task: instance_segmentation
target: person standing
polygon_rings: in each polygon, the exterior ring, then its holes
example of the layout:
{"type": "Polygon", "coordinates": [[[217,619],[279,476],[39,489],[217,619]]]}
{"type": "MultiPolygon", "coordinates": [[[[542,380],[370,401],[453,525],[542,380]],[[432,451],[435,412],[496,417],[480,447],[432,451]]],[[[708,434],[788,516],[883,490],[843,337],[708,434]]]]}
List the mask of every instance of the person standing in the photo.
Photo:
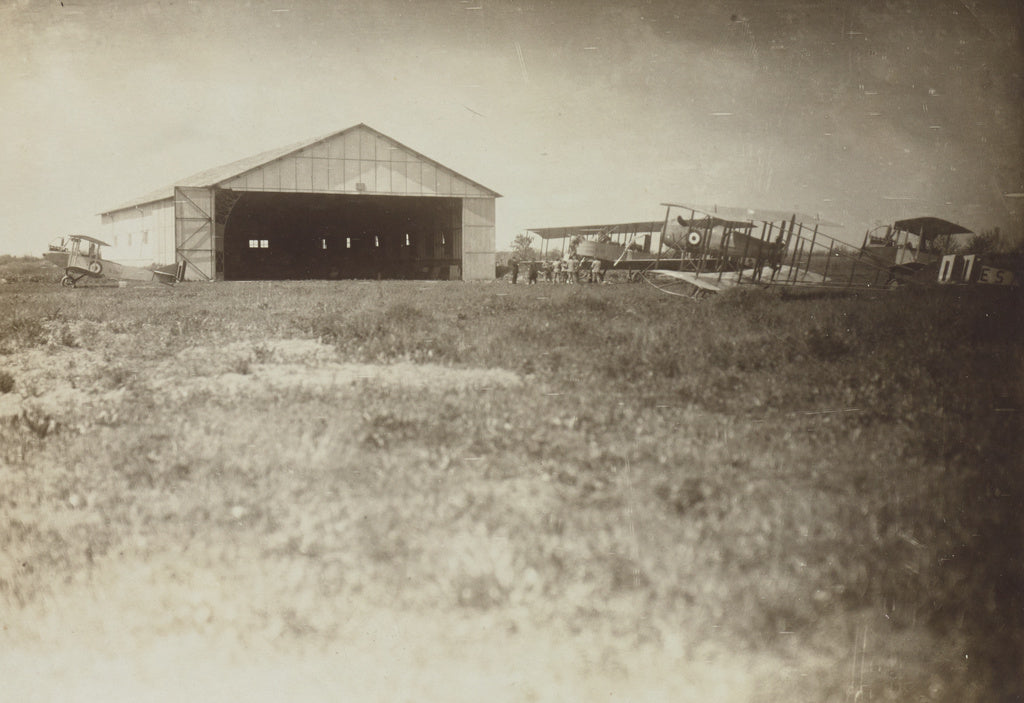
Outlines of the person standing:
{"type": "Polygon", "coordinates": [[[519,270],[519,264],[516,259],[512,259],[510,263],[511,273],[511,282],[514,286],[517,282],[519,270]]]}
{"type": "Polygon", "coordinates": [[[579,266],[579,262],[575,255],[572,255],[568,261],[568,266],[569,284],[579,284],[579,274],[578,270],[579,266]]]}
{"type": "Polygon", "coordinates": [[[604,272],[601,260],[596,258],[593,261],[591,271],[591,281],[594,283],[603,283],[604,279],[604,272]]]}
{"type": "Polygon", "coordinates": [[[531,261],[529,265],[528,274],[528,285],[532,285],[537,283],[538,277],[538,265],[536,261],[531,261]]]}

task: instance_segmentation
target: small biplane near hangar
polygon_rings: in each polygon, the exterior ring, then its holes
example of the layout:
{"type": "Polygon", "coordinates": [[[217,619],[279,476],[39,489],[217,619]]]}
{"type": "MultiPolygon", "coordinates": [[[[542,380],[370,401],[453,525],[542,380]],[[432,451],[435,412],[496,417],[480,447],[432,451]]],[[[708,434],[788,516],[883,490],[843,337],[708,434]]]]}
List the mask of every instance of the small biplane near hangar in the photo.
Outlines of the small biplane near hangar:
{"type": "Polygon", "coordinates": [[[84,278],[130,281],[156,282],[172,284],[182,279],[184,262],[155,269],[135,267],[104,259],[102,255],[102,248],[109,246],[106,242],[86,235],[71,235],[61,238],[50,244],[47,252],[43,252],[43,258],[65,270],[60,282],[63,287],[75,287],[78,282],[84,278]]]}

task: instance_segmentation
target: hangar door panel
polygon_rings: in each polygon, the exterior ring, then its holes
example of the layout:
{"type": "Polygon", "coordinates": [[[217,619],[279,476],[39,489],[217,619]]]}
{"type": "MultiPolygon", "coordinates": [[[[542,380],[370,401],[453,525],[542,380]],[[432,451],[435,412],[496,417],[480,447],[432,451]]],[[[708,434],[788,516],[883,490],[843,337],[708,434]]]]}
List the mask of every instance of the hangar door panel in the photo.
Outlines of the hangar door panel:
{"type": "Polygon", "coordinates": [[[463,280],[493,280],[495,276],[495,202],[493,198],[463,198],[462,212],[463,280]]]}
{"type": "Polygon", "coordinates": [[[186,278],[193,280],[213,280],[216,275],[216,251],[213,222],[214,198],[212,190],[207,188],[175,187],[174,191],[175,213],[175,246],[177,255],[186,263],[186,278]]]}

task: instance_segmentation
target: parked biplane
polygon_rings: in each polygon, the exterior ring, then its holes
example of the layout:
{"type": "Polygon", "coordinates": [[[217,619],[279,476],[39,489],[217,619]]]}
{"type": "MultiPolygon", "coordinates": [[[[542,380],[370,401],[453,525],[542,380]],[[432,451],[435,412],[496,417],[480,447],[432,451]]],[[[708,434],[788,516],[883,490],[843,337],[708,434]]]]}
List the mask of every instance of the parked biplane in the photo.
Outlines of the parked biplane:
{"type": "Polygon", "coordinates": [[[889,272],[889,284],[936,280],[939,268],[939,263],[943,253],[950,250],[953,236],[973,233],[958,224],[935,217],[918,217],[898,221],[884,228],[880,227],[866,232],[861,250],[865,256],[886,267],[889,272]]]}
{"type": "Polygon", "coordinates": [[[530,229],[547,243],[551,239],[567,239],[573,242],[572,252],[583,259],[600,259],[605,270],[625,270],[667,292],[698,297],[739,285],[811,289],[879,289],[907,283],[973,283],[1020,286],[1020,261],[1007,262],[998,258],[978,259],[972,255],[950,254],[954,237],[972,232],[957,224],[931,216],[899,220],[889,227],[867,231],[860,250],[824,233],[821,229],[841,226],[814,216],[794,212],[717,207],[698,207],[663,202],[667,212],[663,220],[609,225],[530,229]]]}
{"type": "Polygon", "coordinates": [[[942,284],[978,284],[1016,287],[1020,285],[1022,263],[1019,256],[1003,253],[990,253],[982,255],[956,253],[958,246],[953,237],[974,233],[960,225],[935,217],[919,217],[897,221],[884,228],[884,234],[875,234],[882,231],[882,227],[866,232],[862,248],[862,254],[887,267],[889,286],[910,283],[936,282],[942,284]]]}
{"type": "Polygon", "coordinates": [[[118,281],[155,281],[167,284],[172,284],[181,280],[184,273],[184,262],[155,269],[135,267],[104,259],[101,252],[102,247],[110,246],[101,240],[83,235],[71,235],[49,244],[48,251],[43,254],[43,258],[64,269],[64,274],[60,280],[61,285],[65,287],[73,287],[83,278],[106,279],[118,281]]]}
{"type": "Polygon", "coordinates": [[[690,295],[696,297],[739,285],[798,287],[867,287],[888,276],[885,267],[871,260],[866,260],[846,244],[822,232],[822,228],[840,226],[815,216],[792,212],[715,207],[704,208],[663,202],[667,214],[661,222],[641,223],[628,235],[629,226],[611,225],[605,227],[542,229],[529,230],[545,238],[554,235],[578,237],[575,252],[581,257],[601,259],[607,268],[632,271],[665,292],[690,295]],[[608,231],[618,234],[618,241],[609,241],[608,231]]]}

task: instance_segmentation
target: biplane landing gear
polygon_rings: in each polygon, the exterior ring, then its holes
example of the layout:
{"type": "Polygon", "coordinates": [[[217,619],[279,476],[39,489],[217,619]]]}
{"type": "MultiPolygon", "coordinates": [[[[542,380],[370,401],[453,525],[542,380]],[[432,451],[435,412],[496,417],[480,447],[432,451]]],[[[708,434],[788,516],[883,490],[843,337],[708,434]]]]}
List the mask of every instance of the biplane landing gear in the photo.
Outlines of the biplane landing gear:
{"type": "Polygon", "coordinates": [[[69,273],[65,273],[60,280],[61,287],[71,288],[75,287],[77,283],[83,276],[74,277],[69,273]]]}

